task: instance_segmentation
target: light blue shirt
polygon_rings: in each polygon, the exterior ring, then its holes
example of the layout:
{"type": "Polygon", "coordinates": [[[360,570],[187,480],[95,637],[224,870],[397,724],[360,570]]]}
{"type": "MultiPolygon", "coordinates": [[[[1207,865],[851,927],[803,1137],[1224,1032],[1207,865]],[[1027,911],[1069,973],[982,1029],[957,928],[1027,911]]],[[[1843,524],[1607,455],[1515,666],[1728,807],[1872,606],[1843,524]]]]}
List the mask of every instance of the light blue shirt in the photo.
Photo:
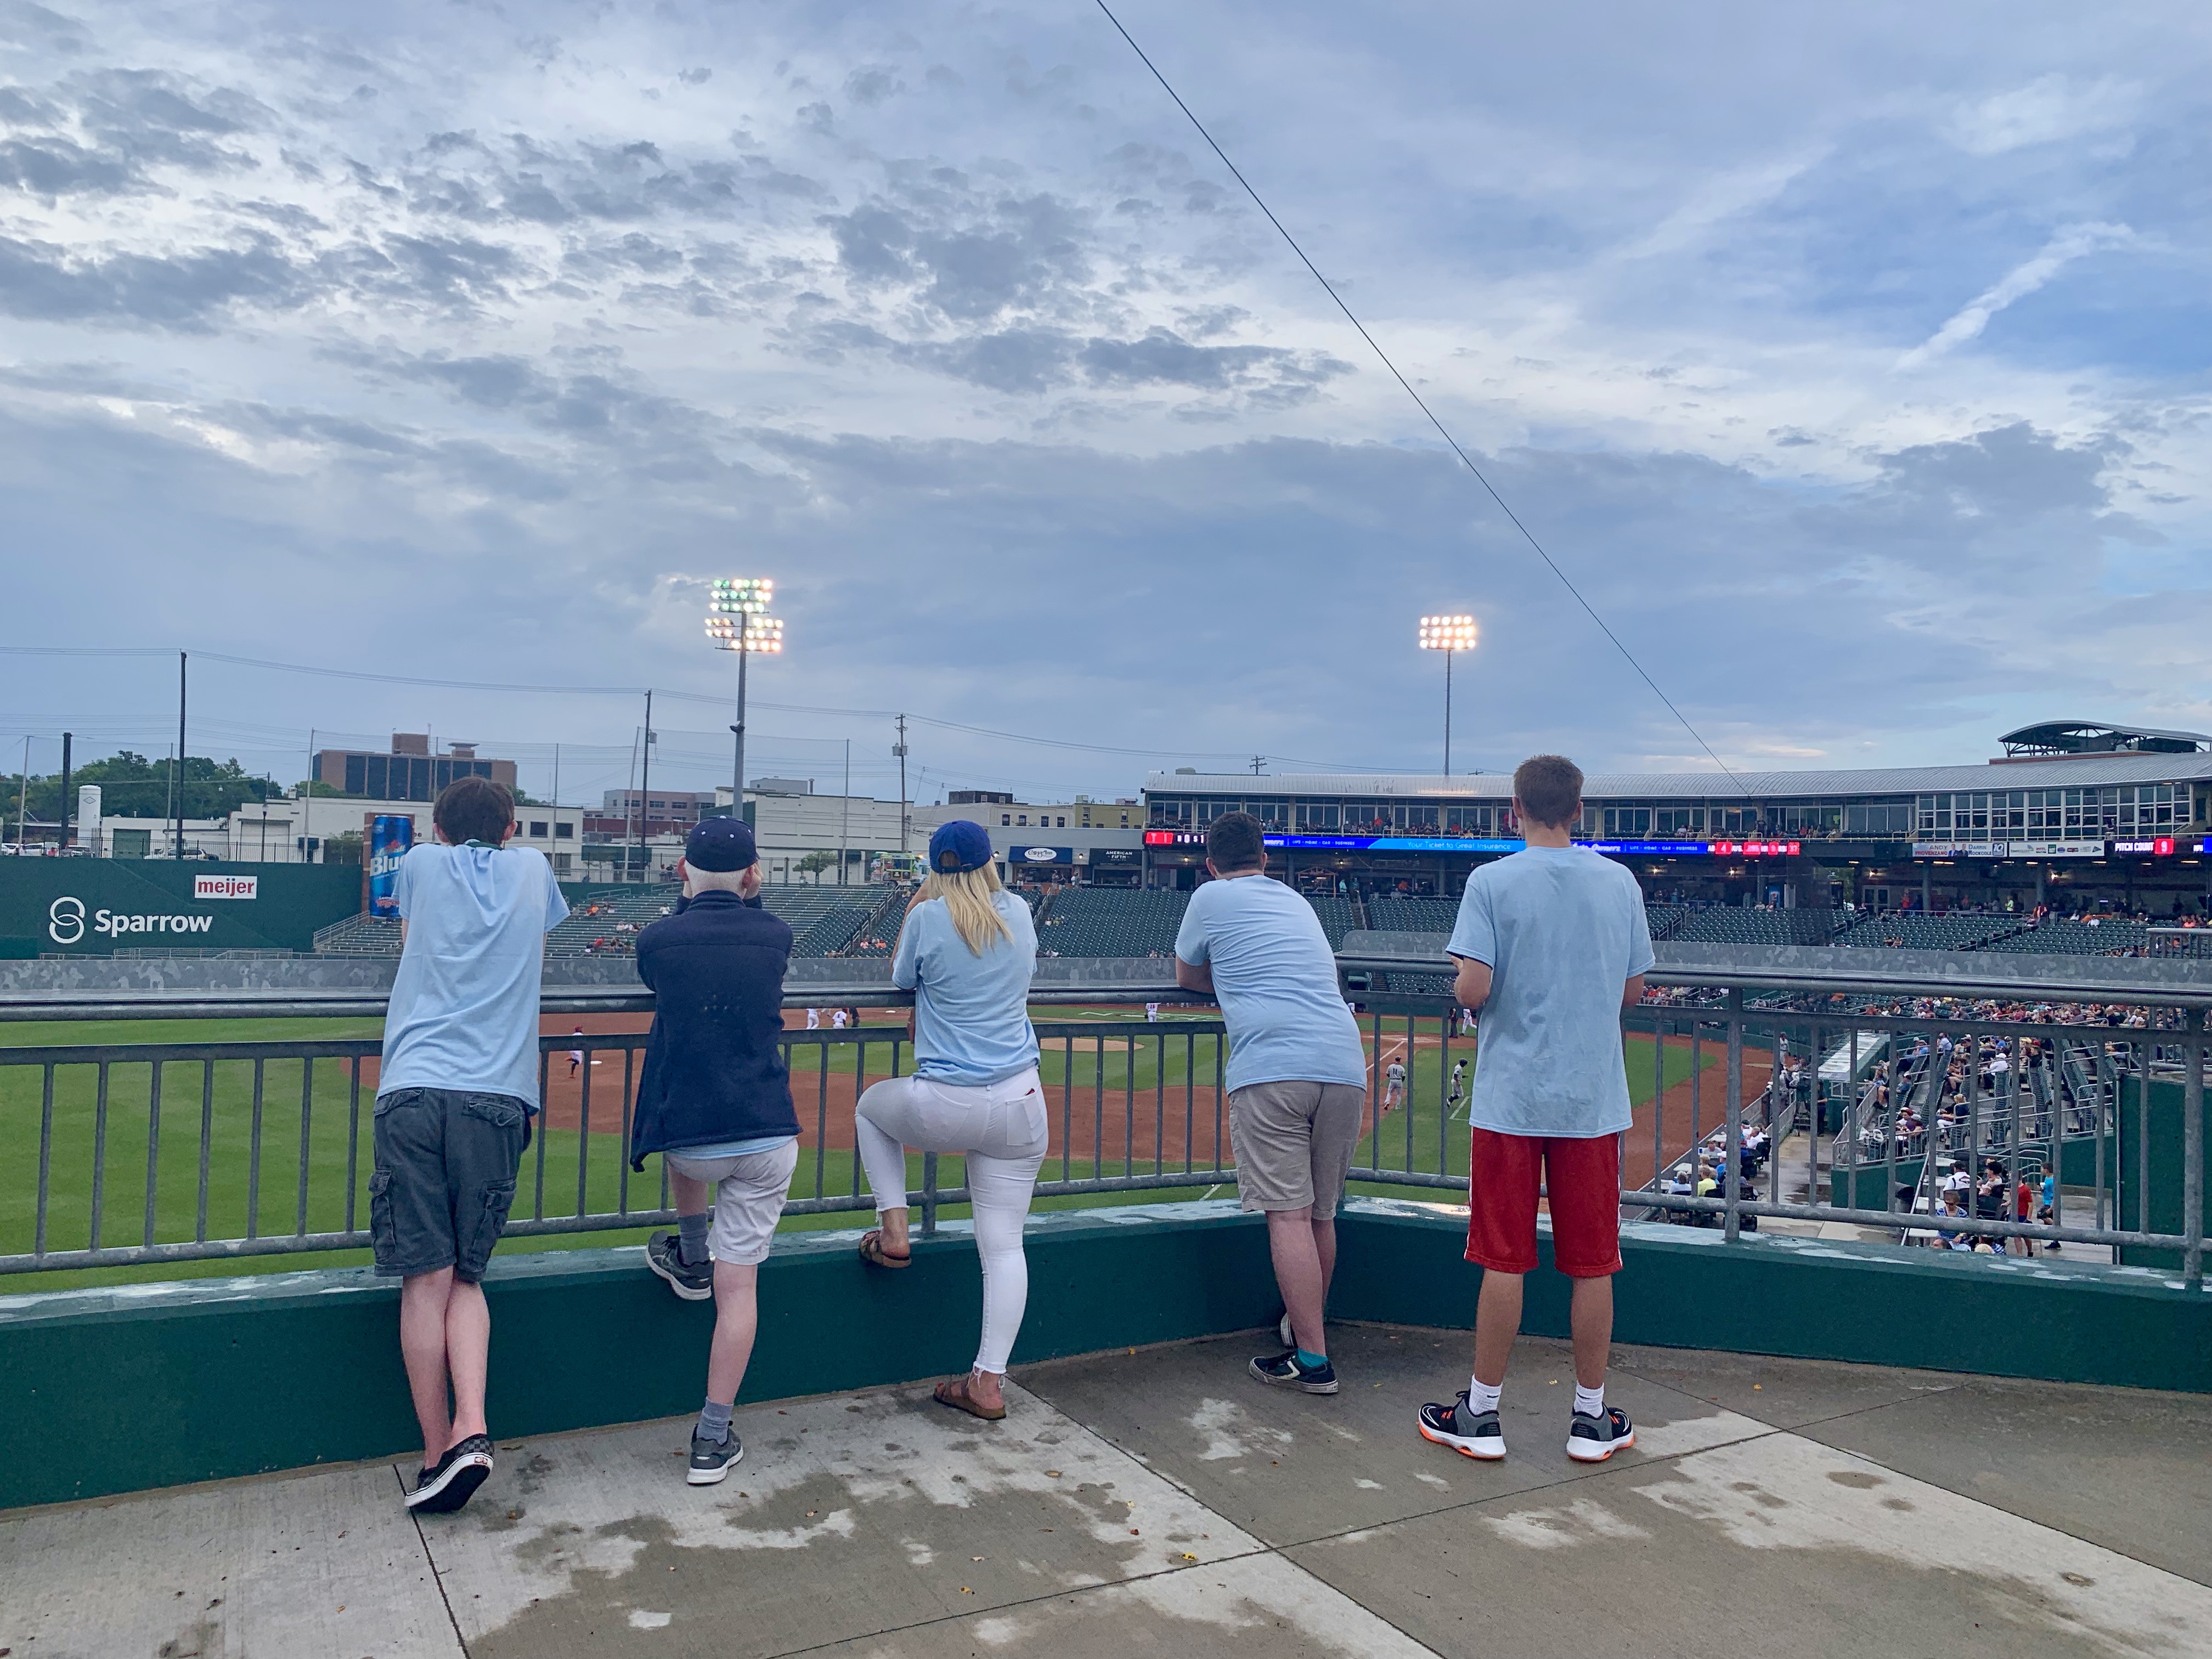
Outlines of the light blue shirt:
{"type": "Polygon", "coordinates": [[[1018,1076],[1038,1063],[1038,1044],[1026,1011],[1026,998],[1035,966],[1036,941],[1030,910],[1023,900],[1001,890],[992,899],[1012,938],[990,942],[978,957],[957,933],[944,901],[930,899],[909,909],[899,935],[891,967],[894,985],[916,993],[916,1076],[957,1085],[980,1086],[1018,1076]]]}
{"type": "Polygon", "coordinates": [[[400,862],[394,889],[398,912],[407,923],[406,938],[386,1017],[378,1094],[416,1087],[494,1092],[518,1097],[534,1109],[538,1102],[538,1023],[544,935],[568,914],[549,861],[535,849],[427,843],[416,845],[400,862]]]}
{"type": "Polygon", "coordinates": [[[1524,1136],[1591,1138],[1627,1130],[1632,1121],[1622,1050],[1621,1000],[1626,981],[1646,972],[1655,963],[1640,889],[1628,869],[1587,849],[1532,847],[1475,869],[1468,879],[1448,951],[1451,956],[1484,963],[1493,970],[1491,994],[1480,1013],[1475,1071],[1469,1093],[1469,1122],[1492,1132],[1524,1136]]]}
{"type": "Polygon", "coordinates": [[[1364,1086],[1367,1066],[1356,1023],[1341,994],[1333,953],[1313,907],[1285,884],[1261,874],[1211,881],[1192,894],[1176,943],[1176,957],[1193,966],[1208,966],[1231,1043],[1224,1084],[1229,1091],[1285,1079],[1364,1086]]]}

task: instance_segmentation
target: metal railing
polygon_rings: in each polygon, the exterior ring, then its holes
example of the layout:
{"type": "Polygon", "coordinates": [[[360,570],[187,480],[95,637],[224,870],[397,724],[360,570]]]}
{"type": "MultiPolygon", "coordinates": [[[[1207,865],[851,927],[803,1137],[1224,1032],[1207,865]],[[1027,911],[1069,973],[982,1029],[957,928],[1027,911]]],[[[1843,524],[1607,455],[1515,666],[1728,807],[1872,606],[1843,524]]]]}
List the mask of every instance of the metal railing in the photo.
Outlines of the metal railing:
{"type": "MultiPolygon", "coordinates": [[[[0,1273],[366,1249],[378,1037],[112,1043],[0,1048],[0,1145],[18,1150],[0,1155],[0,1273]]],[[[1176,1006],[1168,1019],[1041,1018],[1036,1024],[1053,1134],[1041,1197],[1231,1184],[1222,1024],[1176,1006]]],[[[673,1224],[665,1172],[634,1173],[627,1155],[647,1032],[544,1036],[538,1040],[540,1102],[506,1232],[526,1237],[673,1224]]],[[[855,1150],[854,1108],[868,1084],[911,1071],[912,1045],[905,1023],[829,1024],[787,1031],[781,1044],[805,1133],[802,1162],[787,1214],[874,1210],[855,1150]]],[[[968,1201],[962,1159],[925,1153],[908,1163],[922,1231],[934,1231],[939,1209],[968,1201]]],[[[1190,1000],[1163,989],[1144,1000],[1176,1006],[1190,1000]]],[[[868,1006],[897,997],[871,988],[868,1006]]]]}
{"type": "MultiPolygon", "coordinates": [[[[2204,987],[2153,1004],[2140,984],[2094,985],[2042,1006],[2041,1023],[1965,1000],[1893,1016],[1849,1005],[1832,979],[1662,962],[1650,980],[1697,1000],[1624,1010],[1625,1049],[1636,1121],[1621,1145],[1624,1211],[1716,1228],[1730,1242],[1766,1218],[2021,1243],[2172,1253],[2190,1284],[2202,1282],[2204,987]],[[1932,1151],[2002,1174],[2002,1212],[1936,1217],[1911,1197],[1932,1151]],[[1975,1059],[1918,1093],[1862,1079],[1854,1046],[1880,1033],[1895,1065],[1919,1045],[1975,1059]],[[2153,1011],[2142,1029],[2052,1024],[2069,1010],[2126,998],[2153,1011]],[[1979,1047],[2050,1037],[2040,1066],[2011,1064],[1990,1089],[1979,1047]],[[2058,1201],[2049,1218],[2016,1217],[2011,1194],[2048,1166],[2058,1172],[2058,1201]],[[2153,1092],[2179,1084],[2180,1134],[2154,1128],[2153,1092]],[[1848,1084],[1829,1091],[1817,1077],[1840,1049],[1848,1084]],[[1710,1191],[1673,1180],[1684,1162],[1710,1170],[1710,1191]],[[1929,1102],[1917,1146],[1907,1129],[1908,1097],[1929,1102]],[[2094,1032],[2094,1065],[2076,1050],[2094,1032]]],[[[0,1274],[366,1248],[378,1038],[366,1035],[305,1041],[166,1042],[0,1048],[0,1274]]],[[[1223,1024],[1194,998],[1126,981],[1032,992],[1054,1132],[1040,1197],[1211,1188],[1233,1183],[1223,1024]],[[1115,1017],[1138,1001],[1161,1005],[1159,1020],[1115,1017]]],[[[593,1232],[672,1223],[665,1174],[632,1172],[626,1156],[646,1035],[641,1030],[541,1037],[539,1116],[507,1231],[519,1235],[593,1232]]],[[[1371,1087],[1352,1182],[1447,1200],[1465,1190],[1474,1040],[1447,996],[1358,990],[1371,1087]]],[[[786,1030],[782,1044],[805,1134],[789,1214],[873,1210],[854,1147],[854,1107],[868,1084],[912,1068],[902,993],[860,981],[795,988],[787,1006],[891,1011],[893,1022],[786,1030]]],[[[381,993],[185,993],[40,997],[0,1010],[0,1018],[380,1014],[381,993]]],[[[925,1231],[968,1196],[958,1158],[910,1157],[908,1195],[925,1231]]],[[[546,1012],[647,1012],[652,1001],[635,987],[547,988],[546,1012]]],[[[1366,986],[1438,970],[1435,958],[1346,951],[1339,969],[1366,986]]],[[[1942,995],[1954,981],[1888,982],[1900,995],[1942,995]]]]}

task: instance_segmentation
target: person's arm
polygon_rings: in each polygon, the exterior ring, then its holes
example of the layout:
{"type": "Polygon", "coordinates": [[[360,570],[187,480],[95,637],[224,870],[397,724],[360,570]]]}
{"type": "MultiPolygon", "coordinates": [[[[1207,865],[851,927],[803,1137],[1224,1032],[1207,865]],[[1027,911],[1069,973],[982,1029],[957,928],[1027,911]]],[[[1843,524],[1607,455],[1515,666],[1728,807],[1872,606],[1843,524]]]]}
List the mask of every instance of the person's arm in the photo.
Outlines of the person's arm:
{"type": "Polygon", "coordinates": [[[1454,994],[1459,1006],[1478,1012],[1488,1000],[1492,988],[1493,975],[1490,964],[1472,958],[1455,957],[1455,969],[1454,994]]]}
{"type": "Polygon", "coordinates": [[[1648,915],[1640,889],[1625,869],[1616,866],[1625,879],[1629,906],[1630,952],[1629,974],[1625,979],[1621,1006],[1631,1007],[1641,1000],[1645,990],[1645,974],[1656,963],[1648,924],[1648,915]]]}
{"type": "Polygon", "coordinates": [[[1176,981],[1180,988],[1210,997],[1216,994],[1210,963],[1210,951],[1204,919],[1205,908],[1199,902],[1200,894],[1195,894],[1187,906],[1174,948],[1176,981]]]}
{"type": "Polygon", "coordinates": [[[919,977],[919,935],[924,924],[914,915],[915,905],[910,902],[903,916],[894,949],[891,973],[892,984],[899,988],[910,991],[916,989],[919,977]]]}

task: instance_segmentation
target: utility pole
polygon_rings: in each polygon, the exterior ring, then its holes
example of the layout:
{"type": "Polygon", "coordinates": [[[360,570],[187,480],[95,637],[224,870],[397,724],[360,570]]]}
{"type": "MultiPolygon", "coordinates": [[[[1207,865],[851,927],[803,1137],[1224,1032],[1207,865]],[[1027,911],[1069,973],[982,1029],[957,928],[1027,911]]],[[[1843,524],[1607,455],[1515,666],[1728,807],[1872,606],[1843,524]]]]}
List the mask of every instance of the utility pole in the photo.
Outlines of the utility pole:
{"type": "Polygon", "coordinates": [[[1261,776],[1266,757],[1256,754],[1251,757],[1251,769],[1254,775],[1261,776]]]}
{"type": "Polygon", "coordinates": [[[307,842],[312,838],[312,809],[313,792],[317,773],[315,760],[315,728],[311,726],[307,754],[307,770],[300,792],[301,804],[300,822],[295,849],[301,862],[310,861],[307,842]]]}
{"type": "Polygon", "coordinates": [[[645,694],[645,726],[641,748],[641,779],[639,787],[639,830],[638,853],[640,863],[639,881],[643,884],[648,870],[647,848],[649,838],[649,792],[650,763],[654,738],[652,724],[652,690],[645,694]]]}
{"type": "Polygon", "coordinates": [[[842,790],[841,797],[841,830],[839,868],[841,886],[847,885],[847,866],[848,855],[850,789],[850,738],[844,740],[844,771],[842,790]]]}
{"type": "Polygon", "coordinates": [[[185,799],[186,739],[186,689],[187,653],[179,651],[179,726],[176,814],[176,859],[181,860],[184,856],[185,807],[185,799]]]}
{"type": "Polygon", "coordinates": [[[65,731],[63,735],[61,803],[58,814],[58,831],[57,852],[66,849],[70,838],[72,803],[70,789],[73,733],[65,731]]]}
{"type": "Polygon", "coordinates": [[[28,766],[32,738],[27,733],[24,740],[24,755],[19,789],[19,828],[17,840],[19,847],[27,844],[27,793],[28,766]]]}
{"type": "Polygon", "coordinates": [[[899,762],[900,772],[901,816],[901,850],[902,854],[909,849],[909,822],[907,775],[906,716],[902,713],[896,718],[898,739],[892,751],[899,762]]]}

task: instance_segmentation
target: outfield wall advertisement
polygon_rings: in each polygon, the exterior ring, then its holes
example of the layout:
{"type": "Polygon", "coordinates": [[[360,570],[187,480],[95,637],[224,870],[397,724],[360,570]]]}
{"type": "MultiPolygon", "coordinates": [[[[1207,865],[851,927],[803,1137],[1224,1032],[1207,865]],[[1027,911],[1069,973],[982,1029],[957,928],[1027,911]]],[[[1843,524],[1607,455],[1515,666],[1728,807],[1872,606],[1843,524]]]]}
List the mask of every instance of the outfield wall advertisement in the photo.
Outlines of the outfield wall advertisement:
{"type": "Polygon", "coordinates": [[[358,868],[320,866],[228,866],[199,861],[44,858],[0,860],[0,957],[23,958],[48,954],[105,956],[123,950],[310,950],[314,931],[357,912],[360,901],[358,868]]]}

